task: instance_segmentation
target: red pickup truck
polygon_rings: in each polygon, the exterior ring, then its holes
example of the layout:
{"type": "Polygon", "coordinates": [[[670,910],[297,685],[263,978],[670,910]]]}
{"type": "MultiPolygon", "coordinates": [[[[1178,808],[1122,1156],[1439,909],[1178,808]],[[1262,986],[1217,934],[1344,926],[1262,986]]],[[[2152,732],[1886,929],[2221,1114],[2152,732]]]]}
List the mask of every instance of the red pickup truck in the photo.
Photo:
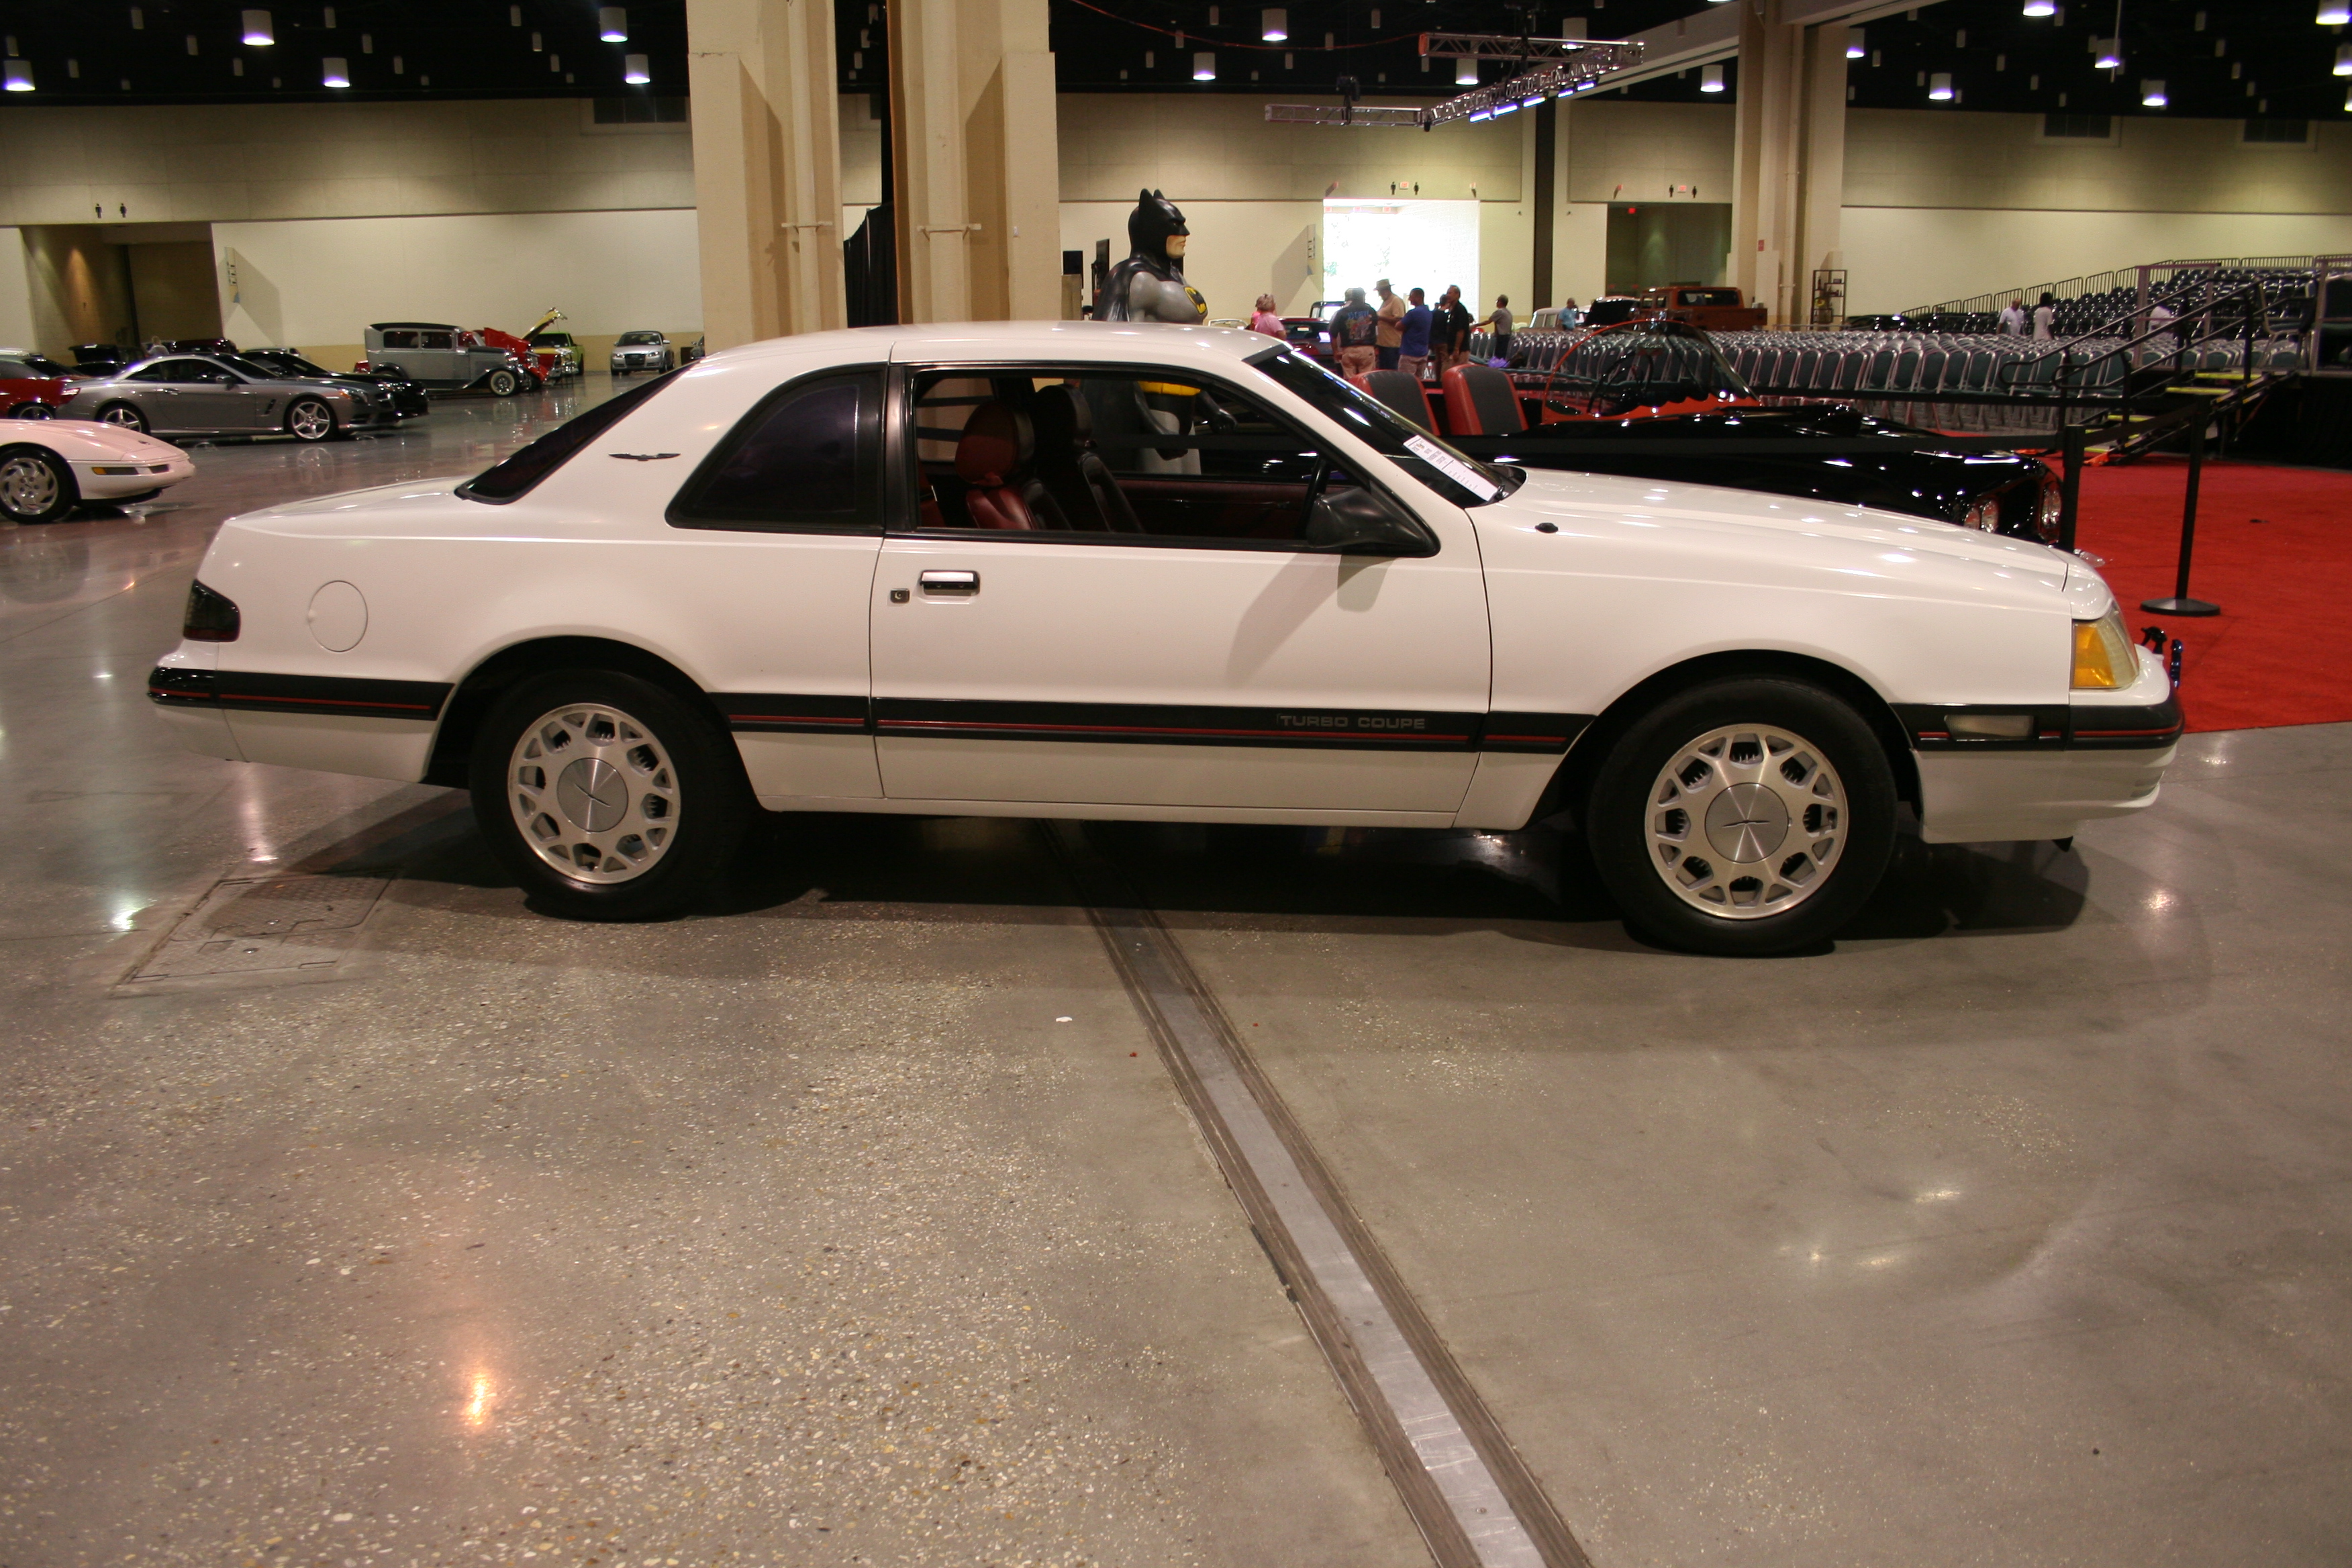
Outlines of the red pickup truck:
{"type": "Polygon", "coordinates": [[[1764,325],[1768,313],[1764,307],[1748,305],[1739,288],[1674,284],[1651,288],[1641,296],[1644,313],[1654,317],[1687,322],[1711,331],[1754,330],[1764,325]]]}

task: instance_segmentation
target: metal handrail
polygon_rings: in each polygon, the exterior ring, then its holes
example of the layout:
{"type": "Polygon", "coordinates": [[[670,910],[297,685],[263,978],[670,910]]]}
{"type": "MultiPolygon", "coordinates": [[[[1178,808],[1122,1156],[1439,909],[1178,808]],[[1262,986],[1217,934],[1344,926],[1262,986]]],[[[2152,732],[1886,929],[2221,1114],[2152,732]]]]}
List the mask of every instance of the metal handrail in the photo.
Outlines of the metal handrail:
{"type": "Polygon", "coordinates": [[[2120,356],[2127,380],[2132,370],[2147,368],[2137,363],[2136,352],[2160,338],[2170,339],[2173,365],[2168,380],[2175,384],[2190,374],[2181,362],[2192,347],[2242,334],[2246,346],[2242,360],[2242,381],[2253,379],[2253,344],[2259,326],[2268,335],[2268,286],[2258,278],[2223,292],[2212,292],[2210,273],[2202,273],[2199,281],[2148,299],[2108,321],[2040,353],[2011,361],[1999,367],[1998,381],[2011,391],[2033,377],[2035,368],[2055,359],[2058,363],[2049,383],[2056,395],[2080,401],[2089,397],[2089,370],[2120,356]],[[2073,360],[2084,342],[2137,322],[2145,330],[2084,359],[2073,360]],[[2200,319],[2214,324],[2232,305],[2250,305],[2228,326],[2210,325],[2199,331],[2192,324],[2200,319]],[[2186,307],[2162,324],[2147,325],[2158,306],[2170,310],[2176,303],[2186,307]]]}

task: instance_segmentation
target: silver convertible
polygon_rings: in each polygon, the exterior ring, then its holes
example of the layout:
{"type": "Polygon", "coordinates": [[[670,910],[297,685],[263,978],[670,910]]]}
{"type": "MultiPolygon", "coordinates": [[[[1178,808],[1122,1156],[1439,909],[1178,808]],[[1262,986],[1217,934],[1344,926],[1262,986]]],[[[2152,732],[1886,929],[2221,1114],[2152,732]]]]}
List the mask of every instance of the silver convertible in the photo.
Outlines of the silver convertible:
{"type": "Polygon", "coordinates": [[[399,416],[388,392],[351,381],[288,376],[235,354],[172,354],[134,363],[117,374],[80,384],[75,402],[59,416],[96,420],[155,435],[286,434],[304,442],[322,441],[355,429],[394,426],[399,416]]]}

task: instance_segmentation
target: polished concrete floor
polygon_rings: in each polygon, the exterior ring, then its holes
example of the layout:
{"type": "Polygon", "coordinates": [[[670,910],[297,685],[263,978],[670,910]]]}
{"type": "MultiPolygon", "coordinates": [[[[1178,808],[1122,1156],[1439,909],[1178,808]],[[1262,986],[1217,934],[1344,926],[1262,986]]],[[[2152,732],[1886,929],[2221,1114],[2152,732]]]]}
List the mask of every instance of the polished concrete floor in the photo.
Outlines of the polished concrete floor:
{"type": "MultiPolygon", "coordinates": [[[[0,884],[0,1563],[458,1563],[1416,1564],[1428,1554],[1198,1136],[1045,834],[1028,823],[835,818],[782,821],[693,918],[636,928],[561,925],[525,910],[445,792],[216,763],[176,752],[146,711],[142,685],[215,523],[267,500],[485,464],[584,395],[448,405],[400,436],[298,450],[279,442],[202,448],[198,477],[145,512],[0,532],[0,784],[16,809],[0,884]],[[292,962],[259,934],[208,976],[183,935],[231,889],[266,910],[278,878],[330,876],[364,918],[292,962]]],[[[1887,890],[1832,951],[1769,963],[1711,963],[1633,942],[1559,837],[1093,827],[1087,837],[1155,906],[1596,1564],[2343,1564],[2352,1553],[2352,1082],[2345,1065],[2352,727],[2198,736],[2157,808],[2053,847],[1907,847],[1887,890]]]]}

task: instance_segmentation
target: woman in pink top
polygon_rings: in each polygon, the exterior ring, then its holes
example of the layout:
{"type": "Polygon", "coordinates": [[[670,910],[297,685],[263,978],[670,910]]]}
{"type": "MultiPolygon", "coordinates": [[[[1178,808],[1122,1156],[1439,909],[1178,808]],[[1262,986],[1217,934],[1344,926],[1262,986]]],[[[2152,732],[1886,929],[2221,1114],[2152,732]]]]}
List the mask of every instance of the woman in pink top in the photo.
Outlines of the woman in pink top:
{"type": "Polygon", "coordinates": [[[1275,313],[1276,301],[1274,296],[1269,293],[1260,295],[1255,302],[1255,310],[1249,323],[1249,330],[1265,333],[1279,339],[1286,337],[1282,320],[1275,313]]]}

